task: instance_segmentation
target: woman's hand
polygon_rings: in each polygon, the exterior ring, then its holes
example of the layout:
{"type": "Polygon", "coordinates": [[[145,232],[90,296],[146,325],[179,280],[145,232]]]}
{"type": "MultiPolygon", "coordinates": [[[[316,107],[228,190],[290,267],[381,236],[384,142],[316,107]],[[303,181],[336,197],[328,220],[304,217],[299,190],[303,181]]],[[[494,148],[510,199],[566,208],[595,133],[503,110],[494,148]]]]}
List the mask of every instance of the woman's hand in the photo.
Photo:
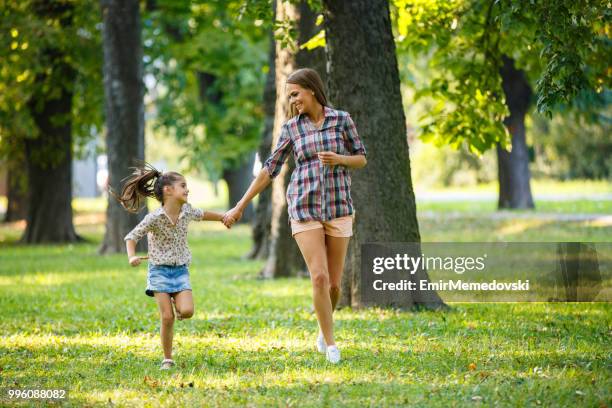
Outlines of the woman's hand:
{"type": "Polygon", "coordinates": [[[243,210],[242,209],[238,207],[234,207],[223,215],[223,217],[222,221],[225,226],[229,228],[236,222],[240,220],[243,214],[243,210]]]}
{"type": "Polygon", "coordinates": [[[326,152],[318,152],[318,156],[320,161],[325,165],[333,166],[340,165],[344,165],[344,160],[345,156],[329,151],[324,151],[326,152]]]}

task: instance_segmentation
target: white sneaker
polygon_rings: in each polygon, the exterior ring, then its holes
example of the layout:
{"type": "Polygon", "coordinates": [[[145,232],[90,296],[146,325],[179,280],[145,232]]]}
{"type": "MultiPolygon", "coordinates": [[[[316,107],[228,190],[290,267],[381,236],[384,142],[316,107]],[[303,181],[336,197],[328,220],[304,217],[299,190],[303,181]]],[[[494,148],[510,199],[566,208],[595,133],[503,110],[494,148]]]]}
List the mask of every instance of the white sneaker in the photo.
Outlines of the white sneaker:
{"type": "Polygon", "coordinates": [[[319,333],[316,341],[316,345],[318,352],[323,353],[325,353],[327,349],[327,347],[322,333],[320,331],[319,333]]]}
{"type": "Polygon", "coordinates": [[[331,363],[335,364],[339,362],[340,360],[340,352],[338,348],[335,345],[327,347],[326,354],[326,359],[331,363]]]}

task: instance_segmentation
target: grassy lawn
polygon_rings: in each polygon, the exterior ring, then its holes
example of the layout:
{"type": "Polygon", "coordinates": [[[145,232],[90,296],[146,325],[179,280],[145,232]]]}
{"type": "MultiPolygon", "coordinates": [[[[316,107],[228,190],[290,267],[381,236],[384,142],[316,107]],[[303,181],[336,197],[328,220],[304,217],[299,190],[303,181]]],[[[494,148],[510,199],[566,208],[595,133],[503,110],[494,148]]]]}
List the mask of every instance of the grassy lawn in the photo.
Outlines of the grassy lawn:
{"type": "MultiPolygon", "coordinates": [[[[500,211],[505,213],[524,214],[536,214],[540,213],[553,214],[608,214],[612,215],[612,200],[597,200],[575,199],[566,201],[536,200],[535,205],[535,210],[506,210],[500,211]]],[[[418,211],[427,211],[459,213],[471,214],[475,216],[486,214],[498,213],[496,200],[484,200],[480,201],[462,200],[456,200],[448,202],[442,201],[419,201],[417,196],[417,205],[418,211]]]]}
{"type": "MultiPolygon", "coordinates": [[[[338,340],[344,359],[337,367],[327,364],[323,356],[315,352],[316,320],[311,308],[310,281],[298,278],[263,281],[255,278],[263,262],[242,260],[250,245],[250,230],[243,226],[227,231],[219,224],[191,224],[190,243],[194,258],[191,271],[196,307],[194,318],[175,325],[175,358],[179,366],[171,372],[160,372],[161,349],[157,332],[159,326],[155,302],[144,295],[146,267],[129,268],[124,255],[100,257],[95,252],[104,232],[98,209],[90,203],[77,204],[77,230],[91,242],[77,245],[24,247],[13,243],[21,233],[22,224],[0,226],[0,387],[66,389],[69,393],[65,406],[316,406],[551,406],[610,406],[612,402],[611,350],[612,308],[609,304],[454,304],[449,312],[403,312],[388,310],[340,310],[336,315],[338,340]]],[[[550,241],[565,240],[610,241],[612,227],[606,223],[479,219],[476,214],[453,217],[442,211],[419,218],[423,241],[550,241]]]]}
{"type": "MultiPolygon", "coordinates": [[[[608,194],[612,193],[612,181],[608,180],[567,180],[563,181],[551,179],[531,179],[530,183],[532,191],[535,195],[544,194],[590,195],[595,194],[608,194]]],[[[414,180],[417,191],[425,190],[437,193],[498,193],[499,186],[497,182],[483,183],[472,186],[428,187],[419,186],[419,180],[414,180]]]]}

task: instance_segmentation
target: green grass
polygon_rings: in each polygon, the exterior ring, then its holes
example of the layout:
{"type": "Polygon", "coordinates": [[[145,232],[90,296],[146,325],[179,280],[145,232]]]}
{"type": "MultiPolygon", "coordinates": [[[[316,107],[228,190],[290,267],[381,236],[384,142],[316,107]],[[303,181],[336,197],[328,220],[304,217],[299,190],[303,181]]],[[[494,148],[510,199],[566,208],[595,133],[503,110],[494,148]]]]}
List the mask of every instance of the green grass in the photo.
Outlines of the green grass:
{"type": "MultiPolygon", "coordinates": [[[[530,183],[533,194],[558,194],[579,195],[602,194],[608,194],[612,193],[612,180],[569,180],[563,181],[551,179],[532,179],[530,183]]],[[[440,193],[448,192],[449,193],[497,193],[499,189],[498,182],[491,182],[489,183],[482,183],[472,186],[461,186],[439,187],[428,188],[428,191],[440,193]]],[[[415,180],[415,184],[418,184],[418,180],[415,180]]]]}
{"type": "MultiPolygon", "coordinates": [[[[242,259],[250,245],[250,230],[243,226],[227,231],[220,225],[209,223],[192,224],[189,238],[194,260],[191,270],[196,312],[193,319],[175,324],[175,357],[179,365],[172,372],[160,372],[161,350],[157,333],[159,326],[155,302],[144,295],[146,267],[130,268],[124,255],[100,257],[95,253],[104,228],[96,219],[84,217],[77,224],[78,231],[92,242],[76,245],[26,247],[13,244],[22,232],[18,223],[0,228],[0,388],[64,388],[70,392],[66,406],[239,406],[494,406],[608,406],[612,404],[611,351],[612,307],[608,304],[454,304],[449,312],[404,312],[389,310],[341,310],[336,313],[337,339],[343,350],[343,362],[331,367],[314,349],[316,319],[312,312],[309,280],[297,278],[263,281],[255,278],[263,262],[242,259]]],[[[532,240],[536,241],[575,240],[610,241],[610,227],[578,222],[539,222],[535,220],[481,220],[469,216],[454,218],[442,213],[419,219],[424,241],[532,240]]]]}
{"type": "MultiPolygon", "coordinates": [[[[535,202],[535,210],[504,210],[513,212],[517,214],[535,214],[544,213],[548,214],[552,213],[561,214],[607,214],[612,215],[612,200],[595,200],[577,199],[575,200],[560,201],[540,200],[535,202]]],[[[497,200],[492,200],[472,201],[468,200],[444,201],[433,201],[419,200],[417,195],[417,205],[418,211],[457,212],[478,215],[485,214],[489,214],[497,212],[497,200]]]]}
{"type": "Polygon", "coordinates": [[[419,216],[419,225],[422,241],[431,242],[571,242],[575,241],[590,242],[610,242],[612,238],[612,224],[609,220],[566,221],[534,218],[523,219],[519,218],[495,219],[490,219],[474,214],[459,214],[459,216],[452,216],[442,211],[419,216]]]}

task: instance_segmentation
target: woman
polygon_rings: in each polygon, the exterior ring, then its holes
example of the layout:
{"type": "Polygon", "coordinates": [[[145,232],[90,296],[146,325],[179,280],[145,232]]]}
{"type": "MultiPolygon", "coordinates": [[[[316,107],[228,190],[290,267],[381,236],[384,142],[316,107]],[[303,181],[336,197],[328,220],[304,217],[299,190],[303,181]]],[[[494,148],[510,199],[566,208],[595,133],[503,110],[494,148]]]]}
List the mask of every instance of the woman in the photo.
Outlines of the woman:
{"type": "Polygon", "coordinates": [[[340,296],[340,285],[348,244],[351,236],[354,212],[350,191],[350,168],[363,168],[366,164],[366,151],[358,136],[354,123],[348,113],[331,108],[324,93],[323,84],[317,72],[305,67],[294,72],[287,78],[286,91],[293,116],[283,125],[277,146],[265,163],[262,169],[236,206],[224,215],[223,223],[229,227],[241,218],[243,211],[252,199],[269,185],[272,179],[278,175],[288,155],[292,152],[296,163],[286,195],[292,232],[309,270],[313,289],[313,302],[320,329],[317,344],[318,351],[326,353],[327,360],[333,363],[340,361],[340,353],[334,341],[332,314],[340,296]]]}

